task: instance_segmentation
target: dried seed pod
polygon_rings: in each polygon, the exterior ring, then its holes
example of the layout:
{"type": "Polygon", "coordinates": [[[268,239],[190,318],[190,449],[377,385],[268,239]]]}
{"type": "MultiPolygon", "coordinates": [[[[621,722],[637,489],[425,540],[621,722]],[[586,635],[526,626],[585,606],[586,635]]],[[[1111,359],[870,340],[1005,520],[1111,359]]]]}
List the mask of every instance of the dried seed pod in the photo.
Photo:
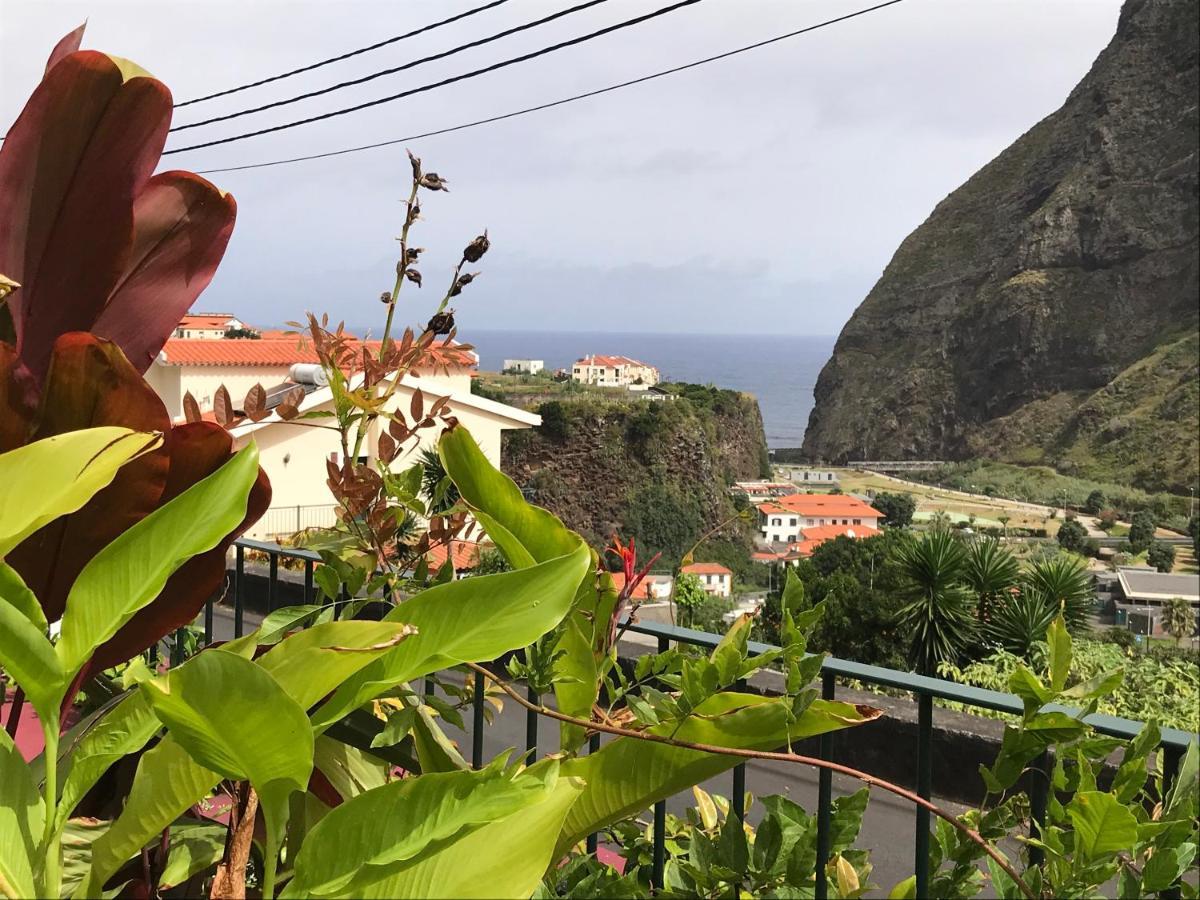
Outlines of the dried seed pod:
{"type": "Polygon", "coordinates": [[[413,155],[411,151],[406,150],[411,166],[414,179],[421,179],[421,160],[417,157],[413,155]]]}
{"type": "Polygon", "coordinates": [[[388,304],[392,302],[392,297],[391,292],[385,291],[381,293],[379,300],[383,303],[388,304]]]}
{"type": "Polygon", "coordinates": [[[464,273],[458,277],[450,291],[450,296],[455,296],[459,295],[464,287],[468,285],[479,276],[480,273],[464,273]]]}
{"type": "Polygon", "coordinates": [[[449,309],[433,316],[425,326],[425,331],[434,335],[441,335],[448,334],[454,327],[454,309],[449,309]]]}
{"type": "Polygon", "coordinates": [[[482,234],[473,239],[463,251],[463,259],[470,263],[474,263],[478,262],[491,246],[488,237],[486,229],[482,234]]]}
{"type": "Polygon", "coordinates": [[[417,261],[421,253],[423,253],[425,248],[419,247],[407,248],[405,252],[405,258],[407,263],[413,263],[417,261]]]}
{"type": "Polygon", "coordinates": [[[432,191],[439,191],[448,192],[447,182],[435,172],[431,172],[420,176],[419,184],[423,187],[432,191]]]}
{"type": "Polygon", "coordinates": [[[416,284],[419,288],[422,284],[422,277],[420,272],[415,269],[409,268],[404,270],[404,277],[416,284]]]}

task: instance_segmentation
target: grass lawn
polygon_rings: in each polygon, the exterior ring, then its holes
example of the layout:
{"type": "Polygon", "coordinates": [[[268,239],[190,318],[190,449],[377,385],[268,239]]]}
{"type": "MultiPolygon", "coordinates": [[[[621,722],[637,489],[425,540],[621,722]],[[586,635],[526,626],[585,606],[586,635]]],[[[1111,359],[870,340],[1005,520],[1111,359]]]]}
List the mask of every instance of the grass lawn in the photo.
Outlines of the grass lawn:
{"type": "Polygon", "coordinates": [[[850,469],[837,469],[841,489],[849,493],[864,494],[874,492],[910,493],[917,501],[917,520],[931,516],[933,512],[940,510],[947,512],[956,522],[968,520],[973,514],[979,527],[1002,527],[999,516],[1009,516],[1008,528],[1036,529],[1045,528],[1049,536],[1056,534],[1061,520],[1048,518],[1026,504],[998,498],[986,498],[966,495],[929,485],[912,482],[902,482],[876,474],[850,469]]]}

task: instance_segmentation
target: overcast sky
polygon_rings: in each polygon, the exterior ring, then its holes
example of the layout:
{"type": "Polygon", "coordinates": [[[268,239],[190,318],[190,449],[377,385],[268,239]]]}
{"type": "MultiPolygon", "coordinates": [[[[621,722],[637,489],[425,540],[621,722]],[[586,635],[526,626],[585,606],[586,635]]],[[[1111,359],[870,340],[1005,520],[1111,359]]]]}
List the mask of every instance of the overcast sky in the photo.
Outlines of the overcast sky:
{"type": "MultiPolygon", "coordinates": [[[[883,10],[708,66],[577,103],[449,135],[409,142],[408,146],[451,183],[452,194],[426,195],[419,243],[427,247],[425,294],[409,293],[413,322],[433,303],[461,246],[486,225],[494,242],[480,278],[458,302],[460,325],[477,328],[835,334],[865,295],[898,245],[952,189],[1062,102],[1112,35],[1120,7],[1117,0],[909,0],[883,10]]],[[[240,84],[374,42],[480,4],[482,0],[195,0],[0,0],[0,121],[6,129],[40,76],[48,51],[62,34],[89,18],[84,46],[131,58],[165,81],[178,101],[240,84]]],[[[239,200],[239,220],[220,272],[198,306],[233,311],[255,324],[271,325],[316,309],[360,326],[379,319],[378,294],[391,285],[408,166],[399,146],[313,162],[208,176],[239,200]]],[[[294,156],[420,133],[586,91],[750,43],[870,5],[873,0],[706,0],[656,20],[458,85],[278,134],[166,157],[162,168],[204,169],[294,156]]],[[[523,53],[667,5],[668,0],[614,0],[455,57],[299,104],[173,135],[168,148],[263,127],[396,92],[523,53]]],[[[568,0],[512,0],[500,7],[412,39],[279,83],[177,111],[176,125],[278,99],[461,44],[571,5],[568,0]]]]}

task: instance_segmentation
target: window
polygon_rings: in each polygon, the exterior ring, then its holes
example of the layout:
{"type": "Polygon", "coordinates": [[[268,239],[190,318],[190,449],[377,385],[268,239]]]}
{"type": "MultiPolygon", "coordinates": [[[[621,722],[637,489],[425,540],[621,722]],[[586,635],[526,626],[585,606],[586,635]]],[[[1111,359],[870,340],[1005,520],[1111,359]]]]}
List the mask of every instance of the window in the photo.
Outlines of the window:
{"type": "Polygon", "coordinates": [[[771,525],[778,526],[782,525],[782,519],[777,517],[771,520],[771,525]]]}
{"type": "Polygon", "coordinates": [[[853,519],[853,524],[856,525],[861,525],[862,523],[861,519],[857,518],[853,519]]]}

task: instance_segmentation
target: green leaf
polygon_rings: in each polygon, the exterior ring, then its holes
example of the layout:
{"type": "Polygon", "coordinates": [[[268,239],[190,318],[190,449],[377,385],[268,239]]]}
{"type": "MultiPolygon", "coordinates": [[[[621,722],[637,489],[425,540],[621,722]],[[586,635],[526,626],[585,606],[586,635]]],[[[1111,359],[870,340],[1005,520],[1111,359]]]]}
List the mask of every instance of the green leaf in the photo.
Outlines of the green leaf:
{"type": "Polygon", "coordinates": [[[318,736],[314,744],[314,768],[319,770],[343,799],[347,800],[388,783],[390,766],[379,759],[354,747],[325,736],[318,736]]]}
{"type": "Polygon", "coordinates": [[[393,650],[403,641],[411,639],[410,627],[402,623],[362,621],[340,621],[319,624],[290,635],[257,660],[258,666],[271,675],[284,691],[304,709],[308,709],[356,673],[393,650]]]}
{"type": "Polygon", "coordinates": [[[789,566],[786,571],[785,582],[781,597],[781,608],[795,615],[800,614],[806,607],[806,599],[804,583],[797,575],[793,568],[789,566]]]}
{"type": "Polygon", "coordinates": [[[313,829],[297,856],[295,875],[283,895],[289,897],[357,896],[362,888],[385,877],[404,863],[423,853],[432,843],[450,838],[462,830],[501,819],[544,800],[557,782],[557,766],[541,769],[541,778],[531,773],[515,776],[491,765],[486,770],[431,774],[397,781],[361,795],[330,811],[313,829]]]}
{"type": "MultiPolygon", "coordinates": [[[[611,823],[641,812],[656,802],[725,771],[742,762],[740,758],[622,737],[604,744],[598,752],[562,762],[562,775],[582,778],[588,786],[569,815],[558,848],[563,852],[577,841],[611,823]]],[[[678,740],[742,749],[774,750],[785,743],[789,733],[787,700],[727,692],[708,699],[673,735],[678,740]]],[[[872,721],[879,712],[836,701],[815,700],[800,718],[789,726],[793,741],[872,721]]],[[[669,736],[678,725],[673,721],[648,729],[652,733],[669,736]]]]}
{"type": "Polygon", "coordinates": [[[269,861],[286,824],[288,798],[292,792],[306,790],[313,765],[313,734],[306,713],[263,668],[235,654],[216,649],[200,653],[181,666],[171,670],[163,681],[145,683],[140,689],[146,692],[157,714],[172,735],[200,765],[235,780],[249,780],[259,796],[266,821],[269,861]]]}
{"type": "Polygon", "coordinates": [[[317,624],[314,620],[329,621],[333,613],[332,606],[325,604],[300,604],[281,608],[271,611],[259,625],[257,642],[260,646],[276,644],[287,636],[289,632],[297,630],[307,625],[317,624]]]}
{"type": "Polygon", "coordinates": [[[186,751],[169,736],[141,756],[129,796],[121,813],[108,830],[93,843],[91,869],[73,897],[96,897],[115,872],[190,807],[207,796],[220,780],[220,775],[197,764],[186,751]]]}
{"type": "Polygon", "coordinates": [[[1106,696],[1120,687],[1124,679],[1124,671],[1119,668],[1111,672],[1098,674],[1092,678],[1071,687],[1062,692],[1064,697],[1073,699],[1088,700],[1106,696]]]}
{"type": "Polygon", "coordinates": [[[406,737],[412,729],[418,711],[411,707],[405,707],[389,715],[383,730],[372,739],[371,748],[392,746],[398,743],[406,737]]]}
{"type": "Polygon", "coordinates": [[[15,900],[36,896],[33,873],[39,859],[38,850],[43,834],[45,809],[28,766],[6,731],[0,729],[0,895],[15,900]]]}
{"type": "Polygon", "coordinates": [[[459,426],[444,433],[439,441],[438,450],[444,467],[465,502],[473,511],[488,534],[516,569],[555,558],[573,554],[581,540],[550,512],[527,502],[514,482],[489,462],[466,428],[459,426]]]}
{"type": "Polygon", "coordinates": [[[125,756],[139,751],[161,727],[146,697],[138,690],[124,696],[115,706],[93,723],[77,744],[65,749],[71,768],[64,781],[57,810],[56,828],[62,830],[73,809],[113,763],[125,756]]]}
{"type": "Polygon", "coordinates": [[[431,588],[392,609],[384,621],[413,625],[418,631],[342,685],[314,717],[314,727],[322,728],[398,683],[409,681],[434,671],[467,662],[490,661],[513,649],[529,645],[558,624],[569,610],[577,587],[589,568],[592,553],[579,541],[572,553],[528,568],[489,576],[478,576],[431,588]]]}
{"type": "Polygon", "coordinates": [[[40,717],[47,721],[53,720],[58,714],[67,679],[46,633],[46,621],[41,609],[16,571],[0,561],[0,635],[0,665],[22,688],[40,717]]]}
{"type": "Polygon", "coordinates": [[[1072,660],[1072,643],[1064,618],[1060,613],[1053,621],[1047,631],[1047,636],[1050,678],[1050,688],[1056,694],[1062,691],[1065,686],[1072,660]]]}
{"type": "Polygon", "coordinates": [[[1025,712],[1026,716],[1030,715],[1039,708],[1052,700],[1054,695],[1045,688],[1041,681],[1023,664],[1018,664],[1009,679],[1009,690],[1024,701],[1025,712]]]}
{"type": "Polygon", "coordinates": [[[463,758],[455,746],[438,725],[425,707],[419,707],[413,725],[413,741],[422,772],[451,772],[471,769],[471,765],[463,758]]]}
{"type": "Polygon", "coordinates": [[[1098,791],[1083,791],[1077,793],[1067,806],[1067,811],[1075,827],[1075,848],[1085,859],[1095,860],[1098,856],[1132,848],[1138,838],[1137,821],[1133,814],[1112,795],[1098,791]]]}
{"type": "Polygon", "coordinates": [[[245,518],[248,494],[258,475],[258,453],[251,443],[217,470],[123,532],[88,562],[69,591],[62,623],[62,636],[55,648],[63,671],[72,677],[88,659],[96,648],[110,639],[136,612],[157,598],[168,578],[186,561],[214,547],[245,518]]]}
{"type": "Polygon", "coordinates": [[[769,873],[775,866],[779,859],[779,855],[783,845],[783,834],[778,817],[767,816],[758,827],[753,848],[753,869],[759,873],[769,873]]]}
{"type": "Polygon", "coordinates": [[[0,455],[0,482],[5,488],[0,494],[0,559],[27,537],[52,520],[80,509],[99,491],[110,484],[121,466],[161,443],[161,435],[141,433],[118,427],[102,427],[69,432],[34,442],[0,455]]]}
{"type": "Polygon", "coordinates": [[[159,889],[163,890],[181,884],[193,876],[215,865],[223,858],[227,828],[222,825],[189,823],[173,825],[170,832],[167,861],[159,879],[159,889]]]}
{"type": "Polygon", "coordinates": [[[888,900],[916,900],[916,876],[914,875],[906,878],[896,884],[888,894],[888,900]]]}
{"type": "Polygon", "coordinates": [[[858,836],[869,798],[869,789],[865,787],[852,794],[837,798],[833,801],[830,822],[830,853],[838,853],[851,848],[858,836]]]}
{"type": "Polygon", "coordinates": [[[747,872],[750,856],[748,841],[742,821],[736,816],[730,816],[725,819],[718,837],[716,848],[718,861],[723,866],[743,877],[747,872]]]}
{"type": "Polygon", "coordinates": [[[537,887],[542,876],[554,861],[555,838],[560,832],[564,818],[583,788],[578,780],[560,777],[541,801],[477,828],[467,829],[449,840],[438,842],[374,883],[363,885],[361,893],[349,896],[392,899],[440,897],[470,898],[529,897],[537,887]]]}
{"type": "Polygon", "coordinates": [[[1167,797],[1166,812],[1172,814],[1187,804],[1195,804],[1197,787],[1200,782],[1200,743],[1194,740],[1189,745],[1180,764],[1178,772],[1167,797]]]}

